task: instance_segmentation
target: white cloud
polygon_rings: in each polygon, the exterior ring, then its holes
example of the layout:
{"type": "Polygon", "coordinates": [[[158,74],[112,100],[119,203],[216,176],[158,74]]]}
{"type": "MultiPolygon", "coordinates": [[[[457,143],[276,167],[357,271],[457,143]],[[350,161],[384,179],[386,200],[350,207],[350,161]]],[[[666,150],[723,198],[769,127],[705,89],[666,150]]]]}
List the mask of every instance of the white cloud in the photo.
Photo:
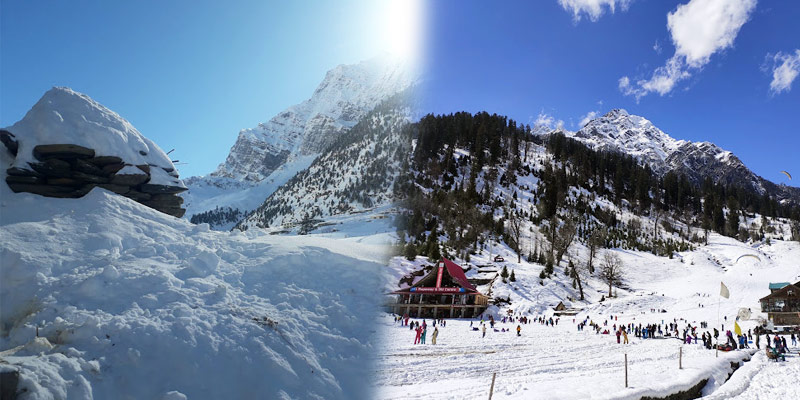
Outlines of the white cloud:
{"type": "Polygon", "coordinates": [[[641,79],[632,84],[626,75],[619,80],[619,88],[622,93],[635,96],[637,101],[647,94],[655,92],[662,96],[672,91],[679,82],[690,77],[692,73],[703,68],[709,61],[713,54],[731,47],[740,29],[748,20],[756,5],[757,0],[691,0],[687,3],[680,5],[667,16],[667,24],[676,52],[665,64],[654,71],[650,79],[641,79]]]}
{"type": "Polygon", "coordinates": [[[748,20],[750,15],[755,8],[757,0],[692,0],[688,3],[680,6],[673,12],[668,15],[668,27],[672,36],[672,40],[676,47],[676,56],[682,56],[690,67],[699,68],[706,64],[713,53],[731,47],[740,29],[748,20]]]}
{"type": "Polygon", "coordinates": [[[662,51],[662,47],[657,39],[656,42],[654,44],[653,49],[656,53],[660,55],[662,51]]]}
{"type": "Polygon", "coordinates": [[[597,111],[591,111],[586,114],[582,116],[580,121],[578,125],[579,129],[583,127],[592,120],[596,118],[599,114],[599,112],[597,111]]]}
{"type": "Polygon", "coordinates": [[[781,93],[785,91],[787,92],[791,90],[791,85],[800,73],[800,49],[796,49],[794,54],[790,53],[785,53],[779,52],[773,56],[768,54],[767,59],[772,61],[772,80],[770,84],[770,90],[773,95],[781,93]]]}
{"type": "Polygon", "coordinates": [[[554,117],[551,116],[541,111],[534,122],[534,127],[544,126],[548,127],[552,127],[553,126],[555,121],[554,117]]]}
{"type": "Polygon", "coordinates": [[[618,4],[623,11],[626,11],[632,0],[557,0],[563,9],[573,13],[573,19],[576,23],[580,21],[582,14],[586,14],[590,20],[596,22],[605,11],[606,7],[613,14],[618,4]]]}
{"type": "Polygon", "coordinates": [[[557,129],[563,129],[564,125],[564,120],[557,120],[552,116],[547,114],[542,110],[538,115],[533,124],[533,130],[536,131],[546,127],[548,130],[557,129]]]}

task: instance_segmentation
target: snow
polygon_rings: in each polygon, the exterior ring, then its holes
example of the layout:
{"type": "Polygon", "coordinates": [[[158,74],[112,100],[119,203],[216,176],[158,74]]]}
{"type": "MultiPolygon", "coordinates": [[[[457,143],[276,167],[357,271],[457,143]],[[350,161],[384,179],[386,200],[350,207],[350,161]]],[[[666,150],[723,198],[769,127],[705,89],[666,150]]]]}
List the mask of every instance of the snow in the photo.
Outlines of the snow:
{"type": "MultiPolygon", "coordinates": [[[[678,355],[681,342],[675,339],[639,339],[631,337],[631,345],[618,345],[612,335],[599,335],[589,331],[577,332],[575,323],[565,317],[554,327],[533,323],[521,325],[521,337],[515,335],[516,323],[496,323],[497,332],[487,327],[486,337],[481,339],[481,332],[470,330],[470,322],[479,327],[479,320],[448,320],[445,327],[439,326],[438,345],[413,345],[414,332],[393,322],[390,316],[381,321],[382,329],[391,337],[379,354],[381,361],[377,372],[378,398],[387,399],[406,398],[410,396],[430,396],[434,398],[485,398],[488,394],[492,373],[497,373],[493,398],[533,398],[538,396],[550,399],[637,399],[643,396],[662,396],[688,389],[709,376],[723,380],[730,371],[730,361],[738,361],[747,356],[746,351],[723,353],[716,359],[713,351],[702,349],[700,345],[683,345],[683,369],[679,369],[678,355]],[[628,357],[629,388],[624,387],[624,358],[626,353],[628,357]]],[[[432,328],[428,319],[430,337],[432,328]]]]}
{"type": "Polygon", "coordinates": [[[115,174],[120,175],[145,175],[145,172],[135,166],[131,165],[126,165],[115,174]]]}
{"type": "Polygon", "coordinates": [[[791,345],[787,337],[791,354],[786,355],[786,362],[769,361],[763,351],[756,353],[752,360],[736,371],[726,383],[713,393],[702,398],[709,400],[727,399],[754,400],[767,398],[774,399],[800,398],[800,385],[797,380],[800,375],[800,348],[791,345]]]}
{"type": "MultiPolygon", "coordinates": [[[[220,207],[229,207],[241,210],[245,213],[256,209],[267,198],[299,172],[307,168],[317,156],[299,156],[288,161],[259,182],[254,184],[246,184],[232,178],[211,176],[203,177],[192,177],[187,179],[186,183],[189,190],[180,194],[185,199],[184,206],[187,211],[185,215],[188,220],[193,215],[220,207]]],[[[237,223],[234,222],[213,228],[220,230],[229,230],[237,223]]]]}
{"type": "MultiPolygon", "coordinates": [[[[114,156],[122,158],[127,164],[138,165],[145,164],[158,167],[150,170],[165,169],[173,172],[175,167],[167,155],[153,142],[145,137],[125,119],[87,96],[65,87],[54,87],[45,93],[24,118],[6,129],[16,136],[19,143],[18,155],[12,166],[24,169],[30,169],[28,163],[38,162],[33,155],[33,148],[38,145],[47,144],[74,144],[95,150],[95,156],[114,156]]],[[[165,173],[161,174],[155,173],[149,183],[173,186],[183,186],[181,182],[165,173]]]]}
{"type": "MultiPolygon", "coordinates": [[[[673,259],[635,251],[611,250],[620,256],[625,266],[624,288],[614,288],[617,297],[599,302],[600,297],[608,294],[608,286],[597,277],[590,277],[582,283],[588,301],[580,301],[570,279],[564,275],[564,265],[556,266],[554,278],[544,280],[542,285],[538,276],[544,266],[516,261],[516,255],[503,243],[487,243],[486,249],[471,258],[469,265],[480,266],[467,272],[469,278],[478,277],[477,269],[514,270],[517,281],[504,283],[498,277],[492,285],[479,288],[484,293],[490,290],[495,298],[511,297],[511,305],[491,306],[484,315],[504,316],[509,311],[530,317],[553,316],[552,308],[560,301],[583,310],[575,317],[563,316],[555,327],[533,323],[522,326],[522,337],[515,336],[516,323],[498,324],[512,332],[495,332],[489,329],[485,340],[468,326],[481,320],[447,320],[447,327],[441,327],[437,345],[413,345],[414,333],[386,316],[380,320],[381,332],[386,338],[379,349],[376,382],[377,397],[383,399],[423,396],[438,398],[485,398],[488,394],[492,373],[497,373],[493,398],[618,399],[637,399],[643,396],[664,396],[691,388],[704,379],[710,379],[702,394],[727,399],[724,393],[737,394],[744,398],[793,398],[800,386],[790,378],[797,369],[800,358],[791,355],[786,363],[765,363],[762,349],[725,383],[731,371],[730,363],[748,359],[755,349],[716,353],[697,344],[683,345],[675,338],[643,340],[630,335],[631,345],[618,345],[613,335],[596,334],[588,328],[580,333],[575,324],[586,319],[602,324],[608,320],[608,329],[613,331],[612,324],[678,322],[680,332],[688,324],[696,326],[702,322],[730,331],[740,308],[750,308],[753,312],[751,319],[737,321],[744,331],[754,328],[765,315],[761,314],[758,299],[768,294],[769,281],[800,281],[796,261],[800,256],[800,243],[775,240],[770,244],[751,245],[711,233],[708,246],[680,253],[673,259]],[[627,352],[629,367],[629,388],[624,388],[623,361],[627,352]],[[730,289],[731,299],[720,299],[720,281],[730,289]],[[735,262],[738,256],[746,253],[760,254],[761,260],[748,259],[735,262]],[[490,263],[491,256],[499,254],[506,259],[501,263],[490,263]],[[678,369],[678,351],[682,347],[684,369],[678,369]]],[[[422,256],[411,262],[396,256],[391,260],[389,288],[402,276],[429,263],[422,256]]],[[[576,263],[585,263],[585,248],[579,244],[572,255],[576,263]]],[[[698,329],[698,335],[711,329],[698,329]]],[[[796,355],[800,348],[789,348],[796,355]]]]}
{"type": "MultiPolygon", "coordinates": [[[[374,243],[372,238],[311,235],[300,237],[273,236],[259,231],[223,233],[154,211],[122,196],[97,188],[80,199],[53,199],[26,193],[13,194],[6,185],[0,185],[0,342],[0,370],[17,369],[28,399],[72,399],[117,398],[121,395],[145,399],[278,398],[345,399],[365,397],[364,373],[370,370],[376,336],[367,319],[375,314],[380,299],[381,271],[386,261],[383,246],[374,243]]],[[[11,155],[2,150],[2,165],[10,165],[11,155]]]]}

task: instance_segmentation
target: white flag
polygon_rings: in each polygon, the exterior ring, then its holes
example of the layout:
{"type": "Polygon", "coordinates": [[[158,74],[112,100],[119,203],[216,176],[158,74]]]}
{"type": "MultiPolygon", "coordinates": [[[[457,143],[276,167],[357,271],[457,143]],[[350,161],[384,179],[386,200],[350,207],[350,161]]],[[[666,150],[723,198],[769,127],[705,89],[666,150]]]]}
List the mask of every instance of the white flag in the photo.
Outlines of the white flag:
{"type": "Polygon", "coordinates": [[[729,299],[730,295],[728,288],[721,282],[720,296],[721,296],[727,299],[728,297],[729,299]]]}

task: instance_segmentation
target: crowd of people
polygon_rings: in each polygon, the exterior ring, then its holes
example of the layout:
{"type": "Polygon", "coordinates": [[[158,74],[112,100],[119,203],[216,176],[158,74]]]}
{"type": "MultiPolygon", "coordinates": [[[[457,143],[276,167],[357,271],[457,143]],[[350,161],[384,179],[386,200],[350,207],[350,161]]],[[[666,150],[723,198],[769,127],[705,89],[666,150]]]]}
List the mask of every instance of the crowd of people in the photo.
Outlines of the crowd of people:
{"type": "MultiPolygon", "coordinates": [[[[579,332],[583,332],[587,326],[598,335],[602,334],[615,336],[618,344],[630,344],[629,336],[644,340],[675,338],[686,344],[700,345],[709,350],[717,349],[723,351],[730,351],[740,349],[749,349],[753,343],[757,349],[761,349],[761,335],[765,336],[766,344],[765,348],[772,358],[781,357],[788,352],[787,337],[775,334],[771,335],[759,328],[738,334],[724,329],[725,325],[721,324],[721,329],[710,328],[708,322],[704,321],[694,324],[682,318],[675,318],[671,322],[663,320],[659,323],[619,323],[619,315],[610,315],[602,318],[601,322],[596,322],[588,315],[580,321],[573,320],[579,332]],[[724,331],[724,343],[719,342],[721,331],[724,331]]],[[[481,338],[486,338],[487,329],[496,332],[512,332],[512,328],[505,328],[506,324],[516,324],[516,336],[522,336],[522,326],[532,322],[545,326],[554,327],[558,325],[560,318],[551,316],[541,316],[531,317],[520,314],[509,314],[496,320],[493,315],[481,316],[477,319],[470,321],[469,330],[480,332],[481,338]]],[[[429,325],[426,319],[412,321],[408,315],[396,315],[393,322],[414,332],[414,344],[426,344],[429,329],[429,325]]],[[[431,319],[433,331],[430,335],[430,344],[436,345],[439,334],[439,327],[446,327],[447,319],[431,319]]],[[[794,347],[800,336],[790,332],[789,338],[794,347]]],[[[660,313],[660,309],[653,309],[652,313],[660,313]]]]}

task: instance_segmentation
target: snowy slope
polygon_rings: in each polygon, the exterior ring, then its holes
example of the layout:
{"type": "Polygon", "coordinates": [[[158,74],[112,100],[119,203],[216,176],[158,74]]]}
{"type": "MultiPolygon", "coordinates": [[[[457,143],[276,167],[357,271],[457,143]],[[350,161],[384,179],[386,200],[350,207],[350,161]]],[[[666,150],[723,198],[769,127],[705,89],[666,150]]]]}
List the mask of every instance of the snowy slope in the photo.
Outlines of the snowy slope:
{"type": "MultiPolygon", "coordinates": [[[[187,204],[187,217],[221,207],[230,207],[245,215],[251,212],[298,171],[304,168],[343,134],[349,130],[382,101],[412,85],[416,78],[406,64],[386,55],[350,65],[340,65],[329,71],[310,98],[302,103],[290,107],[257,127],[241,131],[225,162],[208,176],[187,179],[189,190],[184,196],[187,204]]],[[[229,228],[237,221],[227,220],[219,226],[212,224],[213,229],[229,228]]]]}
{"type": "MultiPolygon", "coordinates": [[[[493,265],[499,271],[503,266],[515,271],[516,282],[502,283],[499,277],[492,289],[494,297],[511,298],[511,304],[490,308],[486,315],[493,314],[498,321],[510,311],[519,316],[553,316],[552,308],[560,301],[583,310],[575,317],[562,317],[555,328],[535,323],[522,326],[522,338],[499,329],[515,329],[518,322],[497,323],[498,332],[489,328],[485,339],[470,329],[470,322],[479,327],[479,320],[449,320],[446,327],[439,327],[438,345],[413,345],[414,332],[386,318],[381,323],[386,340],[381,345],[377,374],[377,399],[405,398],[410,394],[440,398],[486,398],[493,373],[497,373],[494,398],[603,399],[637,399],[645,395],[662,397],[690,388],[703,379],[711,378],[703,393],[714,398],[727,398],[738,393],[744,398],[779,398],[800,391],[800,385],[786,379],[786,374],[798,369],[800,357],[787,357],[789,363],[781,368],[765,361],[761,352],[738,373],[759,377],[750,383],[748,376],[722,386],[730,372],[730,362],[749,358],[751,352],[743,350],[715,356],[715,352],[694,344],[683,346],[683,370],[678,369],[679,341],[674,339],[643,340],[630,335],[631,345],[618,345],[613,335],[598,335],[589,329],[579,332],[575,324],[586,319],[603,324],[606,320],[610,331],[613,324],[678,322],[680,328],[705,322],[717,327],[719,305],[719,323],[729,330],[741,307],[754,311],[750,319],[738,321],[744,331],[754,328],[764,317],[757,300],[768,294],[768,282],[800,280],[800,242],[775,241],[770,245],[749,245],[713,233],[707,245],[670,259],[636,251],[606,250],[620,255],[625,266],[624,289],[614,289],[618,297],[599,303],[600,296],[607,293],[607,285],[596,275],[583,282],[588,301],[577,301],[577,291],[561,268],[541,286],[538,275],[544,266],[524,262],[516,263],[513,251],[502,245],[488,249],[462,265],[493,265]],[[624,354],[628,355],[630,388],[623,386],[622,366],[624,354]],[[719,298],[720,281],[730,289],[731,299],[719,298]],[[490,250],[510,261],[490,264],[490,250]],[[741,254],[758,254],[762,260],[746,259],[735,262],[741,254]],[[665,313],[653,313],[651,309],[665,309],[665,313]]],[[[408,273],[410,262],[396,257],[390,264],[395,275],[408,273]]],[[[572,257],[579,263],[586,263],[586,249],[578,245],[572,257]]],[[[421,265],[428,261],[421,258],[412,264],[421,265]]],[[[429,319],[428,342],[433,327],[429,319]]]]}
{"type": "Polygon", "coordinates": [[[710,142],[694,142],[675,139],[654,126],[650,121],[642,117],[630,114],[622,109],[615,109],[602,116],[592,120],[576,132],[561,132],[585,143],[594,149],[620,151],[631,155],[645,163],[655,172],[662,175],[670,171],[686,175],[691,182],[698,184],[707,176],[712,178],[715,182],[744,185],[753,189],[760,193],[768,193],[782,200],[786,199],[800,204],[800,188],[775,185],[750,171],[734,154],[721,148],[710,142]]]}
{"type": "MultiPolygon", "coordinates": [[[[128,199],[97,188],[81,199],[51,199],[25,193],[15,194],[0,184],[0,370],[18,370],[21,375],[20,387],[29,399],[134,398],[138,399],[221,398],[367,398],[364,372],[371,370],[370,358],[375,336],[364,322],[379,302],[380,266],[385,264],[384,246],[365,240],[339,240],[316,236],[285,238],[258,233],[222,233],[156,212],[128,199]]],[[[10,155],[2,150],[2,166],[11,163],[10,155]]]]}
{"type": "Polygon", "coordinates": [[[190,177],[184,181],[190,190],[181,195],[185,199],[186,215],[191,220],[193,216],[197,223],[209,223],[213,230],[230,230],[234,225],[264,202],[264,200],[298,173],[307,168],[317,156],[311,155],[297,157],[284,163],[274,171],[265,179],[254,185],[231,178],[211,176],[203,177],[190,177]],[[235,215],[227,216],[220,213],[218,207],[237,211],[235,215]]]}
{"type": "MultiPolygon", "coordinates": [[[[543,253],[548,247],[543,224],[536,221],[543,192],[542,171],[548,164],[574,172],[575,164],[556,161],[545,146],[530,142],[520,156],[526,167],[512,171],[505,161],[476,172],[475,189],[486,200],[465,208],[448,208],[459,199],[437,203],[421,216],[424,221],[436,220],[438,243],[444,244],[441,250],[467,269],[466,277],[495,280],[478,288],[498,301],[482,315],[500,320],[503,316],[550,317],[558,302],[583,310],[575,317],[562,317],[556,327],[536,323],[523,325],[521,338],[512,333],[518,323],[505,322],[488,329],[485,339],[470,326],[480,326],[481,320],[448,320],[446,327],[439,327],[438,345],[414,345],[414,332],[386,317],[381,322],[386,339],[380,349],[376,380],[377,398],[391,399],[412,396],[443,398],[486,398],[493,373],[497,373],[494,398],[637,399],[646,396],[664,397],[690,388],[708,378],[701,394],[710,395],[721,389],[734,363],[751,357],[749,351],[716,354],[696,344],[682,346],[676,339],[643,340],[632,336],[630,346],[618,345],[612,336],[577,330],[577,323],[586,320],[608,325],[609,331],[616,324],[678,323],[679,330],[705,322],[711,327],[698,330],[698,336],[714,327],[729,329],[741,308],[752,310],[752,316],[739,322],[745,332],[765,320],[757,300],[769,293],[768,282],[800,280],[800,242],[788,240],[791,220],[764,218],[757,214],[741,217],[739,223],[753,232],[765,231],[765,238],[743,242],[711,232],[707,244],[696,237],[704,235],[700,228],[687,226],[687,218],[676,213],[656,218],[652,213],[642,212],[624,201],[613,202],[609,196],[571,185],[558,211],[562,218],[575,218],[578,231],[589,232],[604,220],[600,215],[613,215],[616,222],[607,226],[609,234],[593,263],[598,270],[606,253],[619,255],[624,267],[621,282],[613,286],[614,297],[608,298],[609,288],[599,273],[589,273],[587,266],[589,251],[580,233],[550,277],[542,274],[546,267],[538,262],[527,262],[525,255],[543,253]],[[517,254],[504,240],[483,232],[464,250],[453,249],[450,239],[478,217],[460,217],[474,206],[497,222],[509,215],[504,209],[517,210],[523,215],[520,232],[522,260],[517,263],[517,254]],[[577,266],[586,299],[580,301],[580,289],[567,270],[570,260],[577,266]],[[622,370],[625,353],[629,361],[630,387],[625,389],[622,370]],[[719,300],[720,281],[730,289],[731,298],[719,300]],[[512,282],[498,276],[504,267],[517,278],[512,282]],[[677,370],[678,351],[683,353],[684,369],[677,370]],[[491,262],[495,254],[506,258],[504,263],[491,262]],[[671,249],[665,253],[656,250],[665,244],[671,249]],[[758,258],[736,260],[746,253],[758,258]],[[502,180],[514,172],[515,178],[502,180]],[[455,221],[456,229],[446,227],[455,221]]],[[[455,172],[438,175],[427,170],[413,171],[413,184],[426,194],[417,205],[435,201],[436,193],[469,186],[472,156],[466,148],[440,148],[434,157],[452,154],[455,172]]],[[[628,130],[639,129],[664,145],[650,148],[652,142],[631,137],[620,141],[644,158],[663,159],[682,145],[649,127],[647,122],[632,117],[628,130]]],[[[426,257],[406,258],[394,257],[389,264],[385,288],[387,292],[409,284],[430,261],[426,257]]],[[[762,377],[758,387],[780,395],[796,393],[798,388],[771,388],[773,382],[758,371],[763,363],[752,374],[762,377]]],[[[730,387],[723,390],[751,398],[753,390],[730,387]]],[[[609,128],[602,135],[618,139],[619,132],[609,128]]],[[[423,234],[430,235],[432,223],[426,222],[423,234]]],[[[424,249],[415,236],[408,242],[424,249]]],[[[428,342],[433,327],[428,319],[428,342]]]]}

